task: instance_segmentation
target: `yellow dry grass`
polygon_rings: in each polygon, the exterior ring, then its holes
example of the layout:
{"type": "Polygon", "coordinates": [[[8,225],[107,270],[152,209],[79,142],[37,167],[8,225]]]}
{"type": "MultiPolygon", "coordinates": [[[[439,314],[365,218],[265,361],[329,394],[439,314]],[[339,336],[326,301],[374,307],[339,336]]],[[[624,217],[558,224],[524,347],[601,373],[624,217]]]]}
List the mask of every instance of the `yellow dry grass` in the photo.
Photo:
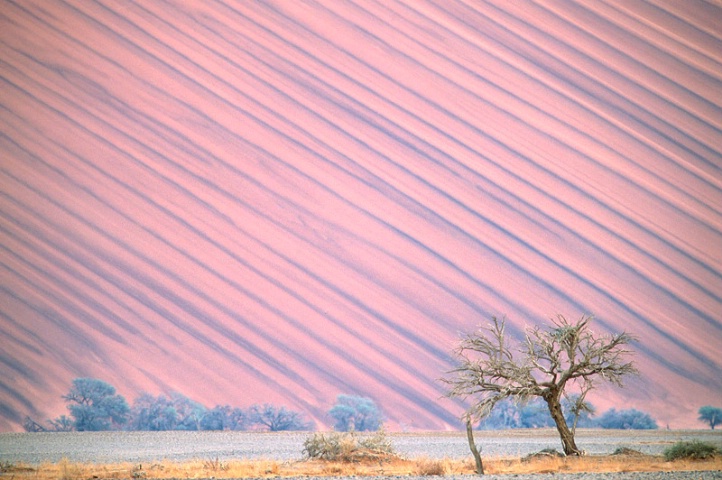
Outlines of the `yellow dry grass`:
{"type": "Polygon", "coordinates": [[[591,455],[580,457],[540,457],[528,461],[519,459],[491,460],[485,463],[486,473],[493,474],[559,473],[573,473],[590,472],[599,473],[622,472],[687,471],[722,470],[722,457],[705,460],[680,460],[672,462],[665,461],[664,457],[652,455],[591,455]]]}
{"type": "MultiPolygon", "coordinates": [[[[51,480],[56,479],[67,480],[101,478],[115,479],[208,478],[213,477],[217,479],[307,476],[397,476],[474,474],[474,464],[471,458],[461,460],[421,458],[409,459],[390,457],[382,460],[355,462],[336,462],[312,460],[286,462],[270,460],[221,460],[215,459],[180,462],[165,461],[140,464],[121,463],[113,464],[74,463],[67,461],[37,465],[13,464],[4,465],[0,478],[51,480]]],[[[685,471],[722,470],[722,457],[718,456],[714,459],[693,461],[685,460],[667,462],[660,456],[640,455],[628,456],[602,456],[533,458],[529,460],[494,458],[484,460],[485,474],[496,474],[662,471],[685,471]]]]}

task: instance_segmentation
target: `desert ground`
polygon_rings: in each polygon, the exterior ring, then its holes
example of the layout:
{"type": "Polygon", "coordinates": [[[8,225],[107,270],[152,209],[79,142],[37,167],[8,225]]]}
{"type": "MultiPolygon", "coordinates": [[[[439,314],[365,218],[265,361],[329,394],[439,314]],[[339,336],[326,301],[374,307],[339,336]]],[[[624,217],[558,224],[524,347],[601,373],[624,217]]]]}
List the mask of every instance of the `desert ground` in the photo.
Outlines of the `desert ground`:
{"type": "MultiPolygon", "coordinates": [[[[347,477],[362,476],[409,477],[430,475],[433,467],[441,468],[441,473],[450,478],[473,474],[473,466],[465,435],[461,432],[411,433],[388,433],[393,447],[406,464],[380,461],[369,470],[356,466],[331,466],[308,463],[303,455],[303,441],[312,434],[308,432],[263,433],[259,432],[71,432],[67,433],[0,433],[0,464],[6,467],[0,478],[55,478],[40,474],[52,468],[65,478],[120,478],[146,476],[153,478],[203,477],[234,478],[303,476],[309,478],[320,476],[347,477]],[[227,477],[233,468],[243,468],[237,476],[227,477]],[[174,470],[180,464],[183,470],[174,470]]],[[[559,438],[553,429],[493,431],[476,431],[476,440],[489,472],[496,475],[513,474],[516,480],[530,474],[539,480],[549,475],[561,475],[576,479],[602,478],[655,480],[665,478],[722,479],[722,459],[707,461],[664,462],[660,456],[666,448],[681,440],[698,440],[722,447],[722,432],[698,430],[662,430],[642,431],[586,430],[577,432],[577,442],[588,454],[584,459],[543,459],[525,464],[518,460],[545,449],[559,449],[559,438]],[[645,459],[610,455],[620,448],[636,449],[645,459]]]]}
{"type": "MultiPolygon", "coordinates": [[[[289,461],[302,459],[303,441],[312,433],[306,432],[58,432],[36,433],[0,433],[0,461],[38,463],[65,460],[81,462],[143,462],[163,460],[182,461],[197,459],[259,459],[289,461]]],[[[591,455],[609,454],[622,447],[634,449],[646,454],[661,454],[664,449],[678,441],[698,439],[722,447],[722,431],[700,430],[662,430],[630,431],[589,429],[577,431],[577,444],[591,455]]],[[[484,457],[520,457],[548,448],[561,449],[559,437],[553,429],[522,430],[477,431],[474,437],[484,457]]],[[[451,458],[457,459],[471,456],[464,432],[430,432],[426,433],[388,433],[396,452],[408,457],[451,458]]]]}

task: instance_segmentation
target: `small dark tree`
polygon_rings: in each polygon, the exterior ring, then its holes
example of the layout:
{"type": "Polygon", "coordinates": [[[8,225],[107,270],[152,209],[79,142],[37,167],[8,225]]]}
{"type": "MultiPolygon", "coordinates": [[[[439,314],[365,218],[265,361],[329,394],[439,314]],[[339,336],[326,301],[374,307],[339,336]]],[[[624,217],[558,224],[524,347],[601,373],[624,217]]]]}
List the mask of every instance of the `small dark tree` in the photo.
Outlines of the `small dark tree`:
{"type": "Polygon", "coordinates": [[[130,409],[125,398],[117,394],[113,386],[101,380],[88,378],[75,378],[73,382],[71,389],[63,398],[68,402],[68,406],[75,430],[80,431],[98,431],[118,428],[126,422],[128,413],[130,409]]]}
{"type": "Polygon", "coordinates": [[[26,432],[43,432],[48,430],[47,428],[39,423],[35,420],[28,416],[26,416],[23,422],[23,427],[26,432]]]}
{"type": "Polygon", "coordinates": [[[577,323],[570,323],[561,315],[552,321],[552,327],[544,330],[538,327],[527,329],[525,339],[516,351],[511,348],[505,330],[505,322],[495,318],[487,330],[480,330],[463,338],[456,352],[460,364],[450,372],[452,376],[443,380],[451,386],[447,396],[474,399],[465,416],[480,419],[486,417],[498,402],[509,397],[523,401],[538,396],[544,400],[560,436],[564,451],[568,455],[582,454],[575,444],[574,433],[569,427],[562,411],[562,400],[569,386],[575,386],[582,401],[588,392],[594,388],[597,380],[605,380],[621,386],[623,377],[637,372],[632,363],[625,358],[632,352],[626,347],[634,338],[625,333],[597,337],[589,328],[592,317],[583,315],[577,323]]]}
{"type": "Polygon", "coordinates": [[[73,420],[69,417],[65,415],[62,415],[52,420],[48,420],[51,430],[59,432],[68,432],[74,430],[74,424],[73,420]]]}
{"type": "Polygon", "coordinates": [[[171,399],[163,394],[156,397],[148,393],[143,393],[134,401],[131,411],[130,429],[142,431],[157,431],[176,430],[179,423],[179,418],[178,413],[171,399]]]}
{"type": "Polygon", "coordinates": [[[714,430],[716,425],[722,424],[722,408],[715,407],[709,406],[703,406],[698,410],[699,415],[698,419],[703,422],[710,426],[711,429],[714,430]]]}
{"type": "Polygon", "coordinates": [[[571,429],[572,433],[575,433],[577,426],[586,427],[593,426],[593,421],[591,418],[596,412],[595,407],[590,403],[585,401],[583,396],[574,394],[566,396],[562,404],[563,409],[565,412],[565,418],[568,425],[571,425],[571,429]]]}
{"type": "Polygon", "coordinates": [[[600,427],[606,429],[633,429],[637,430],[654,429],[658,428],[656,421],[647,413],[634,409],[617,410],[612,408],[600,416],[596,423],[600,427]]]}
{"type": "Polygon", "coordinates": [[[66,415],[62,415],[54,419],[50,419],[46,421],[47,426],[41,424],[30,417],[26,416],[23,423],[24,430],[28,432],[44,432],[48,431],[57,432],[68,432],[74,430],[74,420],[70,417],[66,415]]]}
{"type": "Polygon", "coordinates": [[[224,407],[226,414],[226,428],[229,430],[248,430],[251,421],[249,412],[239,407],[229,407],[224,407]]]}
{"type": "Polygon", "coordinates": [[[383,421],[383,417],[381,412],[373,400],[369,398],[344,394],[337,395],[336,404],[329,410],[329,414],[335,421],[334,427],[336,431],[377,431],[381,426],[383,421]]]}
{"type": "Polygon", "coordinates": [[[177,413],[178,417],[178,422],[174,430],[186,430],[195,431],[201,429],[200,422],[208,408],[184,395],[173,391],[170,396],[173,407],[177,413]]]}
{"type": "Polygon", "coordinates": [[[225,407],[217,406],[208,410],[207,410],[201,419],[200,424],[201,430],[214,430],[219,431],[228,430],[227,425],[227,410],[225,407]]]}
{"type": "Polygon", "coordinates": [[[301,413],[287,409],[285,406],[278,407],[270,404],[265,404],[261,405],[256,405],[252,406],[250,416],[251,422],[266,428],[270,431],[304,431],[312,429],[312,424],[304,419],[301,413]]]}
{"type": "Polygon", "coordinates": [[[131,409],[129,429],[133,430],[150,431],[193,430],[199,430],[203,427],[201,423],[207,411],[206,407],[182,394],[175,392],[168,395],[161,394],[156,397],[148,393],[143,393],[135,400],[131,409]]]}
{"type": "Polygon", "coordinates": [[[242,430],[247,430],[251,423],[251,412],[248,412],[238,407],[232,407],[228,405],[222,406],[218,405],[213,408],[206,411],[201,420],[200,425],[202,430],[231,430],[235,431],[242,430]]]}

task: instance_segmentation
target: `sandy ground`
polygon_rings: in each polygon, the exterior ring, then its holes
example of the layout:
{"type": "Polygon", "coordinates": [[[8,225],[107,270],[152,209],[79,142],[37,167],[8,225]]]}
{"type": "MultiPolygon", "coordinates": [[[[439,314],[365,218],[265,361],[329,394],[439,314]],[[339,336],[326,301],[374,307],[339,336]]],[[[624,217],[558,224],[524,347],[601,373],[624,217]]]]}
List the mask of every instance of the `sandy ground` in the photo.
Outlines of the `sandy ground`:
{"type": "MultiPolygon", "coordinates": [[[[143,462],[166,459],[177,461],[195,459],[260,459],[293,460],[302,458],[303,442],[310,433],[205,432],[74,432],[70,433],[12,433],[0,434],[0,461],[38,463],[46,461],[56,462],[64,458],[79,462],[143,462]]],[[[578,432],[577,443],[590,454],[612,453],[617,447],[630,447],[645,453],[659,454],[668,446],[680,440],[698,439],[722,446],[722,432],[696,430],[678,431],[608,431],[591,430],[578,432]]],[[[477,432],[476,441],[485,457],[518,457],[547,448],[560,448],[559,439],[554,430],[526,431],[477,432]]],[[[397,451],[407,457],[460,458],[470,456],[464,433],[403,433],[389,434],[397,451]]]]}

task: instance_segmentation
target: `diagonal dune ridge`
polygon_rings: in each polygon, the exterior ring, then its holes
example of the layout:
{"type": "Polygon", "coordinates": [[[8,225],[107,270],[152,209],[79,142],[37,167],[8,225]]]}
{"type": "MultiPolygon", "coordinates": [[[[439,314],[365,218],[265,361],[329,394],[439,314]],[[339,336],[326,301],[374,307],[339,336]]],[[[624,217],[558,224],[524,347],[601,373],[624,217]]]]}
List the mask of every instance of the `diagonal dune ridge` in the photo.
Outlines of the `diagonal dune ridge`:
{"type": "Polygon", "coordinates": [[[446,399],[439,378],[452,367],[450,354],[460,334],[505,314],[515,335],[560,313],[572,318],[592,312],[599,332],[627,330],[639,338],[635,359],[642,373],[621,390],[602,388],[590,400],[598,408],[637,408],[650,413],[662,427],[699,427],[697,409],[722,399],[722,121],[722,4],[703,1],[400,1],[196,2],[149,0],[141,2],[0,1],[0,430],[19,430],[26,414],[42,420],[65,413],[62,398],[75,376],[103,378],[131,400],[140,394],[178,391],[207,405],[271,402],[306,412],[322,429],[330,424],[326,413],[339,392],[370,396],[382,407],[391,429],[457,429],[463,405],[446,399]]]}

